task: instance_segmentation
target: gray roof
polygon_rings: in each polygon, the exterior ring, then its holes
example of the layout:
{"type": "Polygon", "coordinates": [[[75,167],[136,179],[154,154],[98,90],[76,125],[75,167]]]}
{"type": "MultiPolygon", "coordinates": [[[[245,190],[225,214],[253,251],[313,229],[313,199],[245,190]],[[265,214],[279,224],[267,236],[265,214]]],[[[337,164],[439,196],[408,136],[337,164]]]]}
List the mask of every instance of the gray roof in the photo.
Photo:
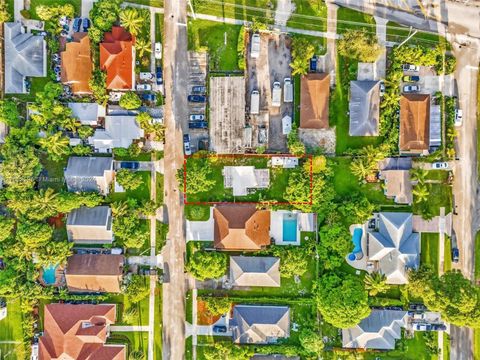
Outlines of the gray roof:
{"type": "Polygon", "coordinates": [[[349,136],[378,136],[379,130],[379,115],[380,93],[380,81],[351,81],[349,110],[350,114],[349,136]]]}
{"type": "Polygon", "coordinates": [[[83,206],[70,212],[67,218],[67,225],[72,226],[108,226],[109,220],[111,217],[111,211],[109,206],[98,206],[90,208],[83,206]]]}
{"type": "Polygon", "coordinates": [[[412,158],[410,157],[387,157],[389,158],[385,158],[378,163],[378,168],[380,171],[385,170],[410,170],[412,167],[412,158]]]}
{"type": "Polygon", "coordinates": [[[386,275],[388,284],[405,284],[408,282],[407,273],[407,269],[412,268],[418,268],[419,264],[419,257],[420,249],[419,234],[413,232],[412,217],[412,213],[398,213],[384,212],[378,214],[378,231],[373,231],[368,233],[368,248],[369,260],[378,262],[380,272],[386,275]]]}
{"type": "Polygon", "coordinates": [[[96,103],[80,103],[70,102],[66,104],[72,111],[72,115],[79,120],[82,124],[89,125],[95,125],[97,122],[99,116],[105,116],[105,107],[102,106],[96,103]]]}
{"type": "Polygon", "coordinates": [[[119,148],[128,148],[134,140],[142,138],[144,135],[144,130],[139,126],[135,116],[105,116],[105,129],[96,129],[94,134],[88,140],[90,144],[94,146],[97,150],[119,148]]]}
{"type": "Polygon", "coordinates": [[[280,287],[280,270],[279,272],[280,259],[276,257],[244,256],[230,256],[230,279],[234,286],[251,286],[274,287],[280,287]]]}
{"type": "Polygon", "coordinates": [[[354,327],[342,330],[342,343],[344,348],[353,348],[372,349],[387,350],[394,349],[396,339],[401,339],[401,328],[406,326],[407,311],[387,310],[372,310],[371,314],[354,327]]]}
{"type": "Polygon", "coordinates": [[[442,129],[441,122],[441,112],[440,105],[430,105],[430,119],[429,136],[430,134],[429,141],[429,145],[433,147],[434,146],[441,146],[441,127],[442,129]]]}
{"type": "Polygon", "coordinates": [[[5,61],[5,93],[26,93],[24,83],[26,77],[42,77],[46,76],[46,47],[44,37],[25,32],[21,24],[17,22],[4,23],[5,58],[9,61],[5,61]]]}
{"type": "Polygon", "coordinates": [[[235,305],[233,311],[233,317],[230,323],[232,330],[232,335],[234,343],[246,344],[251,343],[262,344],[275,343],[278,338],[288,338],[290,333],[290,311],[288,306],[266,306],[244,305],[235,305]]]}
{"type": "Polygon", "coordinates": [[[113,157],[69,157],[68,164],[64,174],[66,178],[67,177],[103,177],[105,172],[109,170],[113,170],[113,157]]]}

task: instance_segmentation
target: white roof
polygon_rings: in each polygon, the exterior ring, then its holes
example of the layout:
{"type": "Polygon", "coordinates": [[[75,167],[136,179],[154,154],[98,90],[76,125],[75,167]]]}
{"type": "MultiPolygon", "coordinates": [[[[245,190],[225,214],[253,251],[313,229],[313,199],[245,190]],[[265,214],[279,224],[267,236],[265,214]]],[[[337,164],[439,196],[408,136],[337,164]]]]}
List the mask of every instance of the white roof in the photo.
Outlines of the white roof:
{"type": "Polygon", "coordinates": [[[94,135],[88,138],[89,143],[94,146],[97,150],[119,148],[127,148],[132,144],[133,140],[139,139],[144,136],[144,130],[141,129],[134,116],[105,116],[105,129],[96,129],[94,135]]]}
{"type": "Polygon", "coordinates": [[[66,104],[72,111],[72,115],[79,120],[82,125],[97,125],[98,117],[104,117],[106,114],[106,108],[103,106],[96,103],[78,103],[70,102],[66,104]]]}
{"type": "Polygon", "coordinates": [[[281,166],[284,168],[294,168],[298,166],[298,158],[294,157],[285,157],[275,156],[271,158],[272,163],[272,166],[281,166]]]}
{"type": "Polygon", "coordinates": [[[287,115],[282,118],[282,131],[283,135],[287,135],[291,132],[292,128],[292,118],[289,116],[287,115]]]}
{"type": "Polygon", "coordinates": [[[267,188],[269,185],[269,169],[257,169],[253,166],[225,166],[223,171],[224,175],[224,184],[225,188],[233,188],[233,196],[243,196],[247,195],[247,189],[256,188],[267,188]]]}

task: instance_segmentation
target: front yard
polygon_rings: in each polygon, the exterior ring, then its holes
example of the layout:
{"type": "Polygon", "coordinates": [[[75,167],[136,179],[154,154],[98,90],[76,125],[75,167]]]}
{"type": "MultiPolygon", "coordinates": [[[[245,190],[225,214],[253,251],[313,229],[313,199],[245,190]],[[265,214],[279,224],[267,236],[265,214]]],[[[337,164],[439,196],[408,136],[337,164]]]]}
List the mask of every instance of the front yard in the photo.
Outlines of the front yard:
{"type": "MultiPolygon", "coordinates": [[[[439,264],[439,233],[421,233],[421,264],[427,265],[431,267],[438,274],[439,264]]],[[[447,251],[447,249],[444,250],[447,251]]]]}
{"type": "Polygon", "coordinates": [[[129,190],[122,192],[116,192],[114,191],[109,195],[112,201],[124,201],[128,199],[134,199],[140,202],[144,200],[150,200],[151,175],[150,171],[139,171],[138,174],[140,174],[142,178],[142,183],[139,187],[134,190],[129,190]]]}
{"type": "MultiPolygon", "coordinates": [[[[148,332],[145,331],[141,332],[111,332],[111,334],[107,341],[107,344],[127,344],[127,349],[129,355],[134,351],[141,351],[146,356],[148,348],[148,332]]],[[[128,354],[126,358],[129,358],[128,354]]]]}
{"type": "Polygon", "coordinates": [[[7,317],[0,321],[0,353],[1,359],[16,360],[16,359],[20,360],[24,358],[25,352],[23,341],[23,334],[21,325],[22,323],[22,315],[20,309],[20,299],[9,298],[7,302],[7,317]],[[13,343],[6,343],[11,342],[13,343]]]}

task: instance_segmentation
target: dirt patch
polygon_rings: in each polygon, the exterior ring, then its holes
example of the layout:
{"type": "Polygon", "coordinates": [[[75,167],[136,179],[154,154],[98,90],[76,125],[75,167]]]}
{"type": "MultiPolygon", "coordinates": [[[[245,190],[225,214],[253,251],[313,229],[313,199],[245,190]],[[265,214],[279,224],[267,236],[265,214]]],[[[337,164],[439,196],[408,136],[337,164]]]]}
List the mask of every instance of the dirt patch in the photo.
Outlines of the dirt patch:
{"type": "Polygon", "coordinates": [[[314,148],[319,147],[323,149],[326,154],[335,154],[336,142],[335,128],[331,128],[327,129],[299,129],[299,136],[301,140],[306,146],[314,148]]]}
{"type": "Polygon", "coordinates": [[[220,318],[221,316],[219,315],[215,316],[211,316],[208,311],[206,307],[206,303],[205,302],[201,300],[197,300],[197,324],[200,325],[212,325],[217,322],[220,318]]]}

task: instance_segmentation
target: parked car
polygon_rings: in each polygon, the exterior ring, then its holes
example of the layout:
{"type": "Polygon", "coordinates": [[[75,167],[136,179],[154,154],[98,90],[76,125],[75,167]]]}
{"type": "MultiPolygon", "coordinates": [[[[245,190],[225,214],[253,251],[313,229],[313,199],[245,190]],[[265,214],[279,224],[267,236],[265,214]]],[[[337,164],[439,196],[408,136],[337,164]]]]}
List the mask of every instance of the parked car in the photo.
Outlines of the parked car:
{"type": "Polygon", "coordinates": [[[74,32],[79,32],[80,30],[80,29],[82,22],[82,18],[75,18],[73,24],[73,26],[72,27],[74,32]]]}
{"type": "Polygon", "coordinates": [[[447,169],[448,167],[448,163],[446,162],[435,162],[433,163],[432,164],[432,169],[440,170],[443,169],[447,169]]]}
{"type": "Polygon", "coordinates": [[[161,59],[162,57],[162,44],[160,42],[156,42],[155,45],[154,49],[154,53],[155,59],[161,59]]]}
{"type": "Polygon", "coordinates": [[[136,90],[139,91],[150,91],[152,90],[152,86],[149,84],[137,84],[136,86],[136,90]]]}
{"type": "Polygon", "coordinates": [[[148,72],[140,72],[139,76],[140,80],[146,81],[147,80],[153,80],[154,76],[152,73],[148,72]]]}
{"type": "Polygon", "coordinates": [[[144,93],[141,95],[141,99],[145,101],[155,102],[156,100],[156,95],[151,93],[144,93]]]}
{"type": "Polygon", "coordinates": [[[454,125],[457,126],[461,126],[463,121],[463,112],[462,110],[457,108],[456,110],[455,108],[455,121],[454,125]]]}
{"type": "Polygon", "coordinates": [[[206,102],[206,96],[202,95],[189,95],[187,99],[188,99],[189,102],[204,103],[206,102]]]}
{"type": "Polygon", "coordinates": [[[198,86],[193,86],[192,89],[192,94],[205,94],[206,91],[206,87],[205,86],[201,86],[197,85],[198,86]]]}
{"type": "Polygon", "coordinates": [[[226,333],[227,331],[227,327],[225,326],[216,325],[212,327],[214,328],[212,329],[214,333],[226,333]]]}
{"type": "Polygon", "coordinates": [[[412,84],[410,85],[405,85],[403,88],[403,92],[407,93],[418,92],[420,89],[418,85],[414,85],[412,84]]]}
{"type": "Polygon", "coordinates": [[[201,121],[205,120],[205,116],[202,114],[192,114],[189,116],[189,120],[192,121],[201,121]]]}
{"type": "Polygon", "coordinates": [[[124,161],[120,162],[120,168],[123,169],[138,169],[139,167],[139,162],[135,161],[124,161]]]}
{"type": "Polygon", "coordinates": [[[190,121],[189,124],[189,128],[194,129],[207,129],[208,127],[208,123],[205,121],[190,121]]]}
{"type": "Polygon", "coordinates": [[[459,249],[455,247],[455,248],[452,249],[452,260],[454,263],[458,263],[459,261],[459,249]]]}
{"type": "Polygon", "coordinates": [[[317,71],[317,67],[318,59],[316,55],[314,55],[310,60],[310,72],[315,72],[317,71]]]}
{"type": "Polygon", "coordinates": [[[156,67],[156,81],[157,85],[162,85],[163,83],[163,72],[161,67],[156,67]]]}
{"type": "Polygon", "coordinates": [[[190,138],[189,134],[185,134],[183,135],[184,151],[185,155],[189,156],[190,155],[191,155],[190,138]]]}
{"type": "Polygon", "coordinates": [[[84,18],[82,22],[82,24],[83,32],[87,32],[90,27],[90,20],[88,18],[84,18]]]}
{"type": "Polygon", "coordinates": [[[380,95],[380,96],[384,96],[386,88],[385,90],[385,83],[382,81],[384,80],[380,81],[379,89],[380,95]]]}
{"type": "Polygon", "coordinates": [[[403,66],[403,70],[405,71],[418,72],[420,69],[420,67],[416,65],[410,64],[404,64],[403,66]]]}
{"type": "Polygon", "coordinates": [[[414,76],[406,75],[404,76],[403,76],[402,80],[405,82],[417,82],[421,79],[420,78],[419,76],[414,76]]]}

